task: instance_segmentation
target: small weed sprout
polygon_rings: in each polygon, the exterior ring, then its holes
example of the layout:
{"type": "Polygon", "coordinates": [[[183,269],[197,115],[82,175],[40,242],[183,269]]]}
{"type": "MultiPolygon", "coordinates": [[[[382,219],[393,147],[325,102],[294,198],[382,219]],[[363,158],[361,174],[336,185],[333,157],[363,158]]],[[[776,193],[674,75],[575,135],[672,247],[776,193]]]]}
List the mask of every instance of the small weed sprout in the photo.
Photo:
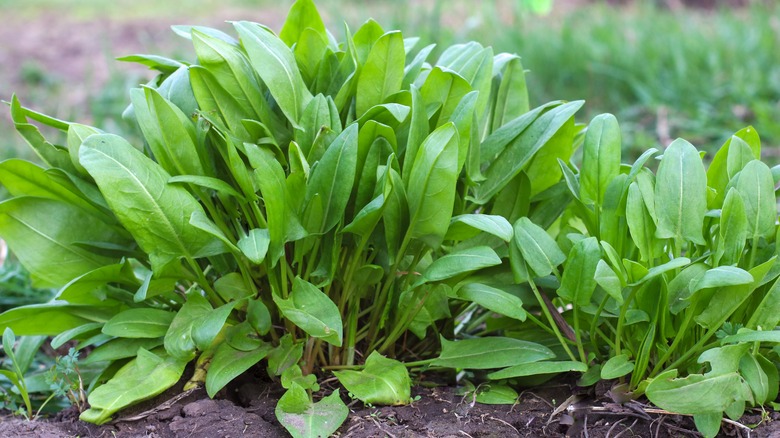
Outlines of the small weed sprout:
{"type": "Polygon", "coordinates": [[[74,348],[70,348],[67,355],[57,357],[54,364],[47,375],[47,382],[54,396],[65,397],[82,412],[86,407],[86,394],[84,390],[83,381],[82,377],[78,368],[78,361],[79,353],[74,348]]]}

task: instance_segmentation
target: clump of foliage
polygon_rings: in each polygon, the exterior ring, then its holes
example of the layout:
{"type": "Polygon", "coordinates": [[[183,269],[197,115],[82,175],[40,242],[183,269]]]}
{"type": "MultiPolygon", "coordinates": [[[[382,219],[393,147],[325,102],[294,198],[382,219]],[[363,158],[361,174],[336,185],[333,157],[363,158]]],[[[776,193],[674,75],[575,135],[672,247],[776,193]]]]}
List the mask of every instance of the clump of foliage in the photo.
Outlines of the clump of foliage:
{"type": "Polygon", "coordinates": [[[67,386],[76,399],[87,381],[89,407],[80,418],[102,424],[125,407],[156,395],[178,382],[189,362],[196,363],[187,386],[204,385],[210,397],[259,363],[288,390],[277,404],[276,417],[295,436],[330,435],[349,413],[337,390],[315,402],[318,372],[331,370],[352,396],[370,404],[405,404],[411,402],[409,368],[426,366],[464,370],[489,370],[490,389],[476,395],[478,402],[513,399],[512,383],[534,383],[566,370],[584,372],[583,383],[632,375],[628,388],[675,412],[695,413],[699,426],[709,434],[723,414],[736,415],[746,406],[772,401],[777,383],[776,346],[775,229],[771,171],[758,160],[752,137],[737,134],[747,149],[732,140],[715,159],[709,181],[694,147],[680,140],[669,147],[655,175],[645,165],[655,152],[648,152],[632,166],[621,166],[619,130],[613,116],[599,116],[586,130],[573,119],[583,102],[551,102],[530,110],[521,59],[472,42],[445,48],[436,61],[428,61],[434,46],[415,49],[417,40],[369,21],[339,42],[326,30],[311,0],[296,1],[278,36],[263,25],[233,22],[239,39],[207,27],[174,27],[195,47],[195,64],[151,55],[127,56],[160,72],[150,84],[132,90],[127,116],[137,122],[145,142],[138,145],[94,127],[57,120],[10,102],[15,126],[45,163],[43,167],[20,159],[0,162],[0,181],[14,197],[0,204],[0,233],[39,286],[59,288],[52,302],[12,309],[0,315],[0,324],[22,335],[55,335],[54,345],[76,340],[78,349],[95,346],[83,363],[99,370],[93,379],[72,377],[67,386]],[[674,392],[708,389],[724,395],[717,403],[674,404],[674,392]],[[67,132],[67,146],[50,144],[28,119],[67,132]],[[580,145],[584,156],[580,171],[569,162],[580,145]],[[744,328],[725,334],[726,321],[744,328]],[[713,363],[708,373],[693,360],[713,363]],[[712,358],[729,357],[728,366],[712,358]]]}

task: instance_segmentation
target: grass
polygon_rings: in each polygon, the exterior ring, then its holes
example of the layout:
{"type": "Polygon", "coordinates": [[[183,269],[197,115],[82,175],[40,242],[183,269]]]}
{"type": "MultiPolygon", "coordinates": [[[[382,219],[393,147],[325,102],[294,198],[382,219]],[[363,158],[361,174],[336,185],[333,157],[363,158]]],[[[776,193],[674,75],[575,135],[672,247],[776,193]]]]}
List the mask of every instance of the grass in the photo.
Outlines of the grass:
{"type": "MultiPolygon", "coordinates": [[[[548,16],[537,16],[523,9],[520,2],[503,1],[474,3],[458,0],[452,1],[418,2],[413,0],[368,2],[321,0],[321,9],[329,22],[346,21],[353,30],[360,24],[356,17],[374,16],[385,28],[398,28],[422,37],[421,45],[436,41],[442,47],[453,41],[477,40],[494,46],[497,51],[519,52],[525,65],[533,104],[555,99],[585,99],[588,118],[606,111],[617,115],[624,132],[624,146],[630,155],[653,146],[664,146],[675,137],[686,137],[703,150],[714,150],[733,132],[751,123],[762,136],[769,164],[780,162],[780,76],[777,54],[780,47],[780,7],[758,4],[739,10],[690,10],[672,11],[651,6],[645,1],[621,9],[597,2],[574,8],[557,1],[558,9],[548,16]]],[[[67,81],[52,76],[34,63],[22,64],[22,85],[17,92],[28,105],[64,118],[84,122],[122,132],[128,128],[120,116],[128,99],[125,93],[128,83],[139,83],[145,80],[136,73],[128,74],[125,65],[115,64],[110,81],[88,92],[86,114],[77,114],[60,105],[72,91],[67,81]]],[[[96,0],[31,0],[19,5],[16,1],[0,0],[0,13],[13,7],[29,18],[46,11],[59,11],[83,19],[166,19],[173,23],[201,23],[217,8],[235,8],[237,12],[277,11],[281,18],[289,2],[280,5],[263,0],[195,1],[182,18],[181,11],[150,0],[123,1],[107,12],[103,12],[104,3],[96,0]]],[[[1,123],[0,138],[14,138],[2,152],[4,158],[21,152],[21,140],[9,132],[8,123],[1,123]]]]}

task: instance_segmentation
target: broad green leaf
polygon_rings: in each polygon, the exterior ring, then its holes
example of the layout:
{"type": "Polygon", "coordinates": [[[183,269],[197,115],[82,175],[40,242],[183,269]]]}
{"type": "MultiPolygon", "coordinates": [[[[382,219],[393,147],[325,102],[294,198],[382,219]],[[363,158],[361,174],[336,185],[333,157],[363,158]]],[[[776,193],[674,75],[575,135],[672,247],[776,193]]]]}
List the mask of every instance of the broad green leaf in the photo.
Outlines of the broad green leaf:
{"type": "Polygon", "coordinates": [[[603,260],[599,260],[597,264],[596,270],[594,275],[594,279],[598,285],[602,287],[607,293],[611,297],[619,304],[623,303],[622,289],[623,285],[622,281],[608,263],[603,260]]]}
{"type": "Polygon", "coordinates": [[[150,338],[118,338],[107,342],[97,347],[89,353],[83,363],[92,363],[105,361],[109,362],[136,356],[139,349],[151,350],[163,344],[163,340],[160,338],[148,339],[150,338]]]}
{"type": "MultiPolygon", "coordinates": [[[[93,335],[100,331],[100,328],[105,324],[100,322],[95,322],[93,323],[89,323],[63,332],[52,338],[50,343],[51,347],[56,350],[69,341],[78,338],[82,338],[86,335],[93,335]]],[[[24,337],[23,339],[39,338],[37,337],[24,337]]]]}
{"type": "Polygon", "coordinates": [[[585,306],[589,304],[597,283],[595,277],[599,261],[601,261],[601,248],[598,241],[595,237],[589,237],[576,243],[569,254],[567,263],[565,265],[560,287],[557,292],[559,296],[579,306],[585,306]]]}
{"type": "Polygon", "coordinates": [[[568,372],[578,372],[583,373],[588,370],[588,366],[582,362],[570,361],[542,361],[522,364],[510,367],[488,374],[488,378],[495,380],[538,375],[568,372]]]}
{"type": "Polygon", "coordinates": [[[335,432],[346,419],[349,414],[349,409],[342,401],[337,390],[330,395],[315,403],[312,402],[306,390],[294,382],[289,390],[280,398],[275,410],[276,417],[280,422],[294,438],[313,438],[329,436],[335,432]]]}
{"type": "Polygon", "coordinates": [[[451,341],[441,338],[442,348],[441,355],[432,362],[432,366],[438,366],[459,369],[485,369],[506,367],[554,358],[555,354],[545,346],[531,342],[505,337],[486,337],[457,341],[451,341]]]}
{"type": "Polygon", "coordinates": [[[265,358],[272,349],[270,344],[264,343],[256,349],[249,351],[241,351],[235,349],[225,342],[218,346],[210,363],[206,377],[206,390],[209,396],[213,398],[217,392],[234,379],[265,358]]]}
{"type": "Polygon", "coordinates": [[[264,260],[268,250],[270,242],[270,235],[268,229],[263,229],[257,228],[249,231],[247,235],[243,237],[238,241],[237,246],[241,251],[252,263],[261,264],[264,260]]]}
{"type": "Polygon", "coordinates": [[[240,300],[256,294],[256,290],[250,290],[247,286],[242,275],[237,272],[232,272],[217,279],[214,283],[214,289],[225,302],[231,302],[240,300]]]}
{"type": "Polygon", "coordinates": [[[621,147],[621,132],[616,118],[610,114],[601,114],[593,119],[587,129],[583,146],[583,158],[580,176],[580,196],[585,204],[591,203],[602,205],[608,184],[620,171],[621,147]]]}
{"type": "MultiPolygon", "coordinates": [[[[22,107],[16,95],[12,95],[11,104],[11,116],[16,130],[25,140],[44,163],[53,168],[60,168],[68,172],[78,173],[69,156],[68,149],[62,146],[55,145],[45,139],[36,125],[28,122],[27,117],[38,119],[34,116],[39,114],[22,107]]],[[[69,123],[50,119],[53,123],[43,123],[63,130],[67,130],[69,123]]]]}
{"type": "Polygon", "coordinates": [[[196,346],[199,350],[204,351],[209,348],[214,340],[225,325],[226,321],[234,307],[240,303],[234,301],[223,305],[206,313],[197,323],[193,325],[192,332],[192,338],[196,346]]]}
{"type": "Polygon", "coordinates": [[[419,148],[410,175],[407,194],[409,206],[410,223],[407,235],[412,238],[418,238],[433,248],[438,248],[446,233],[452,214],[457,180],[458,140],[457,131],[451,122],[437,129],[428,136],[419,148]]]}
{"type": "Polygon", "coordinates": [[[55,336],[65,331],[93,322],[104,322],[111,318],[116,312],[116,308],[107,308],[71,305],[63,301],[52,301],[52,302],[15,307],[0,314],[0,327],[10,327],[19,336],[40,335],[55,336]]]}
{"type": "Polygon", "coordinates": [[[687,239],[696,244],[705,244],[702,234],[703,222],[707,207],[707,179],[701,159],[696,148],[685,140],[679,139],[673,142],[665,151],[657,172],[655,191],[655,209],[658,217],[657,236],[663,238],[687,239]]]}
{"type": "Polygon", "coordinates": [[[169,263],[182,257],[193,258],[211,256],[225,252],[224,244],[214,237],[204,233],[188,222],[194,211],[204,212],[200,204],[183,188],[166,184],[170,177],[162,168],[139,152],[123,139],[113,135],[93,135],[85,141],[80,151],[80,163],[89,171],[117,217],[124,226],[135,238],[141,248],[149,254],[154,271],[160,271],[169,263]]]}
{"type": "Polygon", "coordinates": [[[622,354],[611,357],[606,363],[604,363],[601,369],[601,378],[607,380],[615,379],[626,375],[630,373],[634,370],[634,363],[627,354],[622,354]]]}
{"type": "Polygon", "coordinates": [[[157,55],[143,54],[135,54],[116,58],[117,61],[126,62],[132,62],[147,66],[151,69],[170,74],[174,72],[184,65],[184,64],[176,60],[157,55]]]}
{"type": "Polygon", "coordinates": [[[780,321],[780,279],[777,279],[772,285],[766,293],[760,303],[755,309],[748,322],[745,326],[752,329],[758,329],[769,330],[777,326],[780,321]]]}
{"type": "Polygon", "coordinates": [[[526,217],[521,217],[514,225],[514,244],[519,248],[523,258],[536,277],[543,277],[549,275],[559,265],[565,261],[566,257],[555,242],[544,229],[533,223],[526,217]]]}
{"type": "Polygon", "coordinates": [[[728,373],[710,377],[699,374],[694,374],[682,379],[675,379],[678,370],[673,369],[658,376],[651,381],[646,390],[646,394],[650,401],[662,408],[672,412],[687,414],[714,413],[720,413],[727,409],[732,403],[741,397],[741,377],[735,372],[728,373]]]}
{"type": "Polygon", "coordinates": [[[484,140],[480,146],[480,165],[485,166],[492,163],[500,153],[534,122],[543,112],[556,107],[563,103],[559,101],[554,101],[535,108],[507,122],[488,136],[484,140]]]}
{"type": "Polygon", "coordinates": [[[730,179],[740,172],[749,162],[761,158],[755,156],[750,146],[745,141],[738,137],[732,136],[730,145],[728,150],[727,163],[727,170],[728,178],[730,179]]]}
{"type": "MultiPolygon", "coordinates": [[[[691,260],[685,257],[679,257],[672,260],[652,268],[635,280],[630,286],[635,286],[646,282],[664,273],[680,268],[684,267],[690,264],[691,260]]],[[[624,258],[624,262],[630,262],[644,270],[643,266],[624,258]]]]}
{"type": "Polygon", "coordinates": [[[500,264],[501,260],[497,255],[493,249],[487,246],[479,246],[447,254],[435,260],[423,273],[422,279],[430,282],[439,281],[465,273],[500,264]]]}
{"type": "Polygon", "coordinates": [[[150,308],[137,308],[126,310],[118,314],[105,323],[102,329],[103,333],[109,335],[122,338],[155,338],[164,337],[176,313],[163,310],[150,308]]]}
{"type": "Polygon", "coordinates": [[[259,298],[254,300],[249,300],[247,306],[247,312],[246,320],[259,334],[264,335],[268,333],[271,328],[272,321],[270,313],[266,305],[259,298]]]}
{"type": "Polygon", "coordinates": [[[503,216],[482,214],[466,214],[453,217],[448,228],[445,240],[465,240],[476,235],[481,231],[485,232],[500,238],[506,242],[508,242],[512,239],[513,233],[512,225],[503,216]]]}
{"type": "Polygon", "coordinates": [[[287,17],[279,34],[279,38],[286,44],[291,47],[298,42],[303,32],[307,29],[311,29],[323,37],[327,38],[326,28],[313,1],[309,0],[298,0],[293,5],[288,12],[287,17]]]}
{"type": "Polygon", "coordinates": [[[475,109],[480,118],[487,117],[485,110],[490,99],[491,83],[493,75],[493,51],[491,47],[484,47],[476,42],[472,41],[464,44],[455,44],[444,50],[437,62],[437,66],[453,71],[466,80],[472,89],[478,92],[478,99],[475,109]]]}
{"type": "Polygon", "coordinates": [[[702,413],[693,415],[694,423],[698,432],[702,434],[706,438],[715,438],[720,430],[720,428],[723,417],[723,413],[702,413]]]}
{"type": "MultiPolygon", "coordinates": [[[[486,180],[478,187],[474,197],[475,203],[484,204],[488,201],[514,178],[531,160],[534,156],[576,112],[583,105],[583,101],[575,101],[558,106],[546,112],[533,121],[528,128],[521,132],[502,150],[484,173],[486,180]]],[[[487,154],[485,147],[484,143],[482,151],[487,154]]]]}
{"type": "Polygon", "coordinates": [[[501,63],[504,65],[501,71],[500,82],[497,92],[493,112],[492,128],[490,132],[494,132],[499,128],[508,122],[528,112],[529,110],[529,100],[525,77],[525,72],[519,56],[503,53],[495,56],[494,71],[497,71],[497,64],[501,63]]]}
{"type": "Polygon", "coordinates": [[[751,354],[744,354],[740,360],[739,369],[740,374],[749,386],[753,394],[755,400],[757,404],[762,404],[768,402],[767,397],[771,391],[769,387],[769,378],[762,368],[757,358],[751,354]]]}
{"type": "Polygon", "coordinates": [[[102,242],[119,246],[127,245],[128,241],[116,232],[114,227],[108,225],[96,217],[65,202],[42,198],[24,196],[10,199],[0,203],[0,234],[23,266],[30,272],[34,284],[39,287],[61,287],[74,278],[118,261],[118,257],[107,257],[77,246],[78,242],[102,242]]]}
{"type": "Polygon", "coordinates": [[[559,183],[560,183],[562,175],[562,170],[558,164],[559,160],[566,162],[570,160],[573,153],[575,144],[574,138],[582,128],[574,123],[574,117],[570,117],[555,133],[535,154],[529,164],[524,168],[523,172],[527,174],[531,183],[531,196],[539,195],[559,183]]]}
{"type": "Polygon", "coordinates": [[[401,88],[405,90],[410,88],[417,79],[424,64],[430,54],[436,46],[435,44],[430,44],[419,51],[412,60],[412,61],[407,64],[404,69],[404,76],[401,88]]]}
{"type": "Polygon", "coordinates": [[[282,315],[311,336],[322,339],[331,344],[338,347],[342,345],[343,330],[341,316],[338,309],[331,299],[314,285],[296,276],[289,298],[285,299],[276,296],[272,297],[282,315]]]}
{"type": "Polygon", "coordinates": [[[748,229],[748,225],[744,203],[736,188],[732,188],[726,196],[723,206],[721,214],[718,239],[714,257],[716,263],[723,265],[734,265],[740,262],[746,243],[748,229]]]}
{"type": "Polygon", "coordinates": [[[402,171],[402,175],[404,183],[407,187],[412,169],[419,150],[420,146],[429,134],[429,126],[425,103],[418,87],[412,85],[410,89],[411,103],[411,114],[409,130],[406,147],[404,152],[403,161],[404,165],[402,171]]]}
{"type": "Polygon", "coordinates": [[[726,344],[746,342],[769,342],[776,343],[780,342],[780,330],[763,330],[757,331],[743,328],[738,331],[737,334],[725,336],[721,341],[722,344],[726,344]]]}
{"type": "Polygon", "coordinates": [[[223,337],[216,343],[217,349],[224,342],[232,347],[232,349],[244,352],[249,352],[254,350],[261,346],[265,342],[258,336],[258,332],[248,320],[248,314],[247,316],[247,320],[235,325],[230,326],[225,328],[223,337]]]}
{"type": "Polygon", "coordinates": [[[303,110],[312,98],[302,79],[293,54],[285,44],[268,29],[255,23],[242,21],[233,23],[250,60],[252,66],[262,79],[276,102],[293,125],[298,123],[303,110]]]}
{"type": "Polygon", "coordinates": [[[522,321],[525,321],[527,315],[524,309],[522,300],[517,296],[494,287],[478,283],[469,283],[457,290],[457,296],[458,298],[476,303],[485,308],[492,311],[505,316],[522,321]]]}
{"type": "Polygon", "coordinates": [[[313,146],[318,136],[325,127],[337,135],[341,132],[341,122],[338,117],[338,114],[332,106],[332,100],[322,95],[316,95],[309,103],[304,110],[300,122],[301,128],[296,130],[295,135],[296,142],[300,147],[303,156],[315,159],[319,159],[318,151],[313,150],[313,146]]]}
{"type": "Polygon", "coordinates": [[[367,358],[363,369],[359,371],[335,371],[334,374],[342,385],[355,397],[367,404],[380,405],[405,405],[411,403],[411,381],[408,371],[403,363],[385,357],[374,350],[367,358]]]}
{"type": "Polygon", "coordinates": [[[235,245],[231,239],[226,236],[222,229],[217,226],[206,214],[203,210],[194,210],[190,218],[189,224],[201,231],[217,239],[223,243],[228,250],[234,253],[238,253],[241,251],[235,245]]]}
{"type": "Polygon", "coordinates": [[[194,328],[201,323],[213,309],[211,305],[200,293],[198,289],[190,291],[187,295],[187,300],[174,317],[165,335],[164,343],[166,352],[173,357],[189,360],[195,357],[196,343],[193,337],[194,328]]]}
{"type": "Polygon", "coordinates": [[[753,151],[754,158],[760,159],[760,140],[757,133],[752,125],[741,130],[736,133],[724,143],[715,155],[707,170],[707,176],[708,186],[715,190],[708,202],[709,208],[720,208],[723,202],[727,192],[727,187],[731,176],[728,172],[728,158],[731,142],[734,137],[744,140],[753,151]]]}
{"type": "Polygon", "coordinates": [[[468,93],[473,92],[472,88],[466,79],[457,73],[449,69],[437,66],[430,71],[420,89],[421,95],[426,106],[427,119],[431,121],[431,129],[439,127],[450,121],[455,110],[468,93]]]}
{"type": "Polygon", "coordinates": [[[358,140],[358,124],[352,124],[339,135],[328,148],[317,166],[313,169],[306,188],[306,202],[309,203],[314,196],[318,194],[322,202],[322,222],[314,229],[307,230],[315,234],[322,234],[331,230],[342,219],[353,188],[356,170],[356,159],[358,140]]]}
{"type": "Polygon", "coordinates": [[[299,342],[293,343],[292,338],[290,334],[285,334],[280,340],[279,345],[272,350],[268,355],[268,372],[271,377],[280,376],[285,370],[299,361],[303,354],[303,343],[299,342]]]}
{"type": "Polygon", "coordinates": [[[632,182],[629,187],[626,205],[626,220],[632,240],[639,250],[642,261],[648,262],[652,261],[655,257],[658,240],[655,236],[656,232],[656,226],[650,214],[642,194],[639,186],[637,182],[632,182]]]}
{"type": "Polygon", "coordinates": [[[320,386],[317,382],[317,376],[310,374],[304,376],[300,366],[294,365],[285,370],[282,374],[281,379],[282,387],[289,389],[295,384],[307,390],[311,390],[312,392],[316,392],[320,390],[320,386]]]}
{"type": "Polygon", "coordinates": [[[363,66],[358,80],[356,102],[356,114],[360,116],[373,106],[384,103],[388,96],[400,91],[404,74],[405,54],[402,34],[398,31],[392,31],[385,34],[374,43],[363,66]]]}
{"type": "Polygon", "coordinates": [[[755,239],[762,237],[768,239],[774,235],[777,216],[777,206],[774,191],[774,181],[769,167],[761,161],[753,160],[746,165],[736,178],[735,186],[744,203],[745,212],[747,221],[747,229],[748,237],[755,239]]]}
{"type": "Polygon", "coordinates": [[[754,280],[750,273],[740,268],[729,266],[720,266],[708,270],[702,275],[696,283],[691,286],[691,292],[694,293],[702,289],[744,285],[752,283],[754,280]]]}
{"type": "Polygon", "coordinates": [[[137,403],[151,398],[161,393],[178,382],[188,361],[165,355],[160,356],[142,348],[137,351],[137,357],[121,368],[109,381],[93,390],[89,395],[90,409],[81,413],[80,420],[101,425],[110,420],[112,415],[120,410],[137,403]]]}
{"type": "MultiPolygon", "coordinates": [[[[773,258],[751,269],[749,273],[753,280],[751,283],[717,288],[708,301],[705,309],[693,319],[699,324],[707,328],[719,328],[727,318],[743,304],[747,300],[774,263],[775,259],[773,258]]],[[[736,284],[737,280],[737,274],[730,277],[736,284]]],[[[741,274],[740,277],[746,277],[741,274]]]]}
{"type": "Polygon", "coordinates": [[[492,383],[494,384],[484,384],[479,387],[476,394],[475,401],[482,404],[505,405],[512,405],[517,402],[519,395],[514,389],[506,385],[498,384],[492,383]]]}
{"type": "Polygon", "coordinates": [[[384,29],[374,20],[370,18],[354,33],[353,39],[355,54],[358,65],[364,65],[367,61],[370,50],[378,39],[382,37],[385,33],[384,29]]]}
{"type": "Polygon", "coordinates": [[[669,283],[667,287],[669,308],[672,314],[677,314],[682,310],[686,308],[690,305],[690,298],[693,293],[692,287],[704,274],[710,267],[703,263],[694,263],[684,269],[673,278],[669,283]]]}

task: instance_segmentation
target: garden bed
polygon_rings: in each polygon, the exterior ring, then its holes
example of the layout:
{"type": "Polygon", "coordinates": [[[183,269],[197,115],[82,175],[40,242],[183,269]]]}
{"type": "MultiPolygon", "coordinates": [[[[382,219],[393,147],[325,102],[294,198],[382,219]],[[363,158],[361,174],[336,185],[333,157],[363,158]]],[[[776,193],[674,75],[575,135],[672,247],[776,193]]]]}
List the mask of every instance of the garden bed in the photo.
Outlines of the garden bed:
{"type": "MultiPolygon", "coordinates": [[[[409,406],[370,407],[356,401],[350,404],[350,416],[337,432],[336,436],[354,438],[385,436],[390,437],[516,437],[560,436],[615,437],[619,436],[668,437],[700,436],[689,417],[661,413],[651,406],[634,401],[619,405],[612,398],[606,383],[598,385],[595,389],[579,388],[570,380],[558,379],[542,387],[524,390],[514,405],[488,405],[474,402],[473,397],[460,395],[455,388],[447,386],[428,387],[416,386],[412,391],[420,399],[409,406]]],[[[62,412],[55,417],[31,422],[6,415],[0,422],[0,436],[48,438],[72,436],[126,438],[144,436],[160,438],[187,437],[191,438],[252,436],[269,438],[289,436],[275,418],[274,409],[282,392],[278,386],[246,377],[229,387],[212,401],[201,388],[182,393],[180,385],[149,401],[126,412],[110,423],[100,426],[79,421],[77,412],[73,409],[62,412]]],[[[780,437],[780,413],[770,412],[761,423],[761,412],[750,412],[742,418],[740,424],[724,423],[720,436],[749,437],[780,437]],[[758,425],[751,431],[743,424],[758,425]]]]}

